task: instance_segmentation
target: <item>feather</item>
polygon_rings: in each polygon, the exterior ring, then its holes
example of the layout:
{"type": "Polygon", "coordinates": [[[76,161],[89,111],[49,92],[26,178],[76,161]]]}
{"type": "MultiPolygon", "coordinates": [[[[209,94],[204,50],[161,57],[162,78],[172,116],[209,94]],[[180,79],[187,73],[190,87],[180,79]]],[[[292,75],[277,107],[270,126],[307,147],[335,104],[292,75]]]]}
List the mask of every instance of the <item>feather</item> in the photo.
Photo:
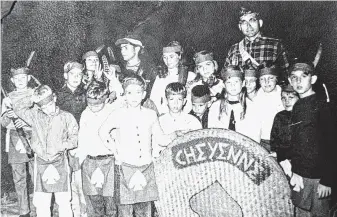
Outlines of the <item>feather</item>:
{"type": "Polygon", "coordinates": [[[35,52],[36,51],[32,51],[29,56],[29,57],[26,62],[26,67],[29,67],[34,56],[35,52]]]}
{"type": "Polygon", "coordinates": [[[102,49],[106,46],[103,44],[101,45],[95,49],[96,53],[98,53],[102,51],[102,49]]]}
{"type": "Polygon", "coordinates": [[[113,51],[111,47],[108,47],[107,49],[109,56],[112,61],[112,62],[116,62],[116,59],[113,51]]]}
{"type": "Polygon", "coordinates": [[[320,43],[316,54],[315,58],[313,62],[314,67],[316,67],[321,57],[322,53],[322,43],[320,43]]]}

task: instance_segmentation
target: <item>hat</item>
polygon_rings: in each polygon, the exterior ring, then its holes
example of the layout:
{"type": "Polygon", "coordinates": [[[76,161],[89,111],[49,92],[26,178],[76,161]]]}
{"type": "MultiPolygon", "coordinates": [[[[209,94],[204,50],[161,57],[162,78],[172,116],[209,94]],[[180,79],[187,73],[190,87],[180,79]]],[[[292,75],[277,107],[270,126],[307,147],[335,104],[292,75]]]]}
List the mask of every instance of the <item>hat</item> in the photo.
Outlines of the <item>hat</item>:
{"type": "Polygon", "coordinates": [[[260,77],[264,76],[265,75],[271,75],[278,76],[279,74],[279,69],[274,67],[274,66],[270,67],[265,67],[261,69],[260,70],[260,77]]]}
{"type": "Polygon", "coordinates": [[[295,92],[295,91],[291,85],[289,84],[287,85],[283,85],[282,88],[282,92],[295,92]]]}
{"type": "Polygon", "coordinates": [[[89,51],[87,52],[82,56],[82,60],[84,60],[88,58],[89,57],[93,56],[98,58],[98,54],[94,51],[89,51]]]}
{"type": "Polygon", "coordinates": [[[211,99],[210,92],[209,88],[205,85],[196,85],[196,86],[192,88],[191,93],[191,101],[194,103],[206,103],[210,101],[211,99]]]}
{"type": "Polygon", "coordinates": [[[25,67],[20,67],[22,68],[16,68],[18,69],[12,68],[10,69],[11,73],[11,76],[14,77],[15,75],[22,74],[27,74],[28,76],[29,72],[29,68],[25,67]]]}
{"type": "Polygon", "coordinates": [[[130,44],[136,46],[138,46],[144,48],[143,44],[142,44],[140,36],[136,35],[129,35],[124,38],[118,39],[115,43],[116,46],[119,46],[123,44],[130,44]]]}
{"type": "Polygon", "coordinates": [[[81,70],[82,72],[84,68],[84,66],[83,65],[77,62],[67,62],[64,67],[64,73],[67,73],[74,69],[76,69],[76,68],[81,70]]]}
{"type": "Polygon", "coordinates": [[[314,67],[312,63],[306,63],[302,62],[300,63],[296,63],[293,65],[291,67],[289,71],[291,72],[296,71],[301,71],[311,74],[315,73],[314,72],[314,67]]]}
{"type": "Polygon", "coordinates": [[[207,61],[211,61],[215,60],[213,58],[213,53],[211,52],[209,52],[205,50],[202,51],[198,52],[194,55],[194,57],[193,58],[195,62],[195,64],[197,64],[207,61]]]}
{"type": "Polygon", "coordinates": [[[226,80],[232,77],[238,77],[242,78],[243,77],[243,73],[238,67],[234,66],[228,66],[224,68],[221,71],[221,76],[223,80],[226,80]]]}
{"type": "Polygon", "coordinates": [[[244,7],[241,7],[240,10],[239,14],[239,18],[240,18],[245,15],[250,14],[256,14],[254,15],[259,16],[259,13],[255,12],[244,7]]]}
{"type": "Polygon", "coordinates": [[[249,68],[249,69],[242,70],[244,71],[244,76],[247,77],[256,77],[257,79],[258,75],[258,71],[257,70],[253,68],[249,68]]]}
{"type": "Polygon", "coordinates": [[[163,47],[163,53],[167,53],[178,52],[182,52],[182,47],[179,45],[175,45],[171,46],[163,47]]]}
{"type": "Polygon", "coordinates": [[[32,97],[32,101],[40,106],[45,105],[52,101],[54,98],[53,92],[51,88],[47,85],[43,85],[39,87],[38,87],[35,91],[32,97]]]}

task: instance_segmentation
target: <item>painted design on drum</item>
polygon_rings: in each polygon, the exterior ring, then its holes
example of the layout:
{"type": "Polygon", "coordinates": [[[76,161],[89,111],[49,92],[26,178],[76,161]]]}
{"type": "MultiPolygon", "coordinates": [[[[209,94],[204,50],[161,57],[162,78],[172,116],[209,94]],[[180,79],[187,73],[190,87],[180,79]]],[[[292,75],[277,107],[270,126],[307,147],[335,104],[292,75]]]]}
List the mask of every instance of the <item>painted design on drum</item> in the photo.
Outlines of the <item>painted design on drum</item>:
{"type": "Polygon", "coordinates": [[[204,163],[216,161],[223,161],[228,163],[234,166],[240,170],[252,181],[257,185],[259,185],[268,178],[271,174],[271,168],[267,161],[262,158],[259,158],[255,153],[240,145],[236,141],[229,139],[225,138],[213,137],[208,137],[200,139],[194,139],[187,142],[179,144],[179,146],[174,146],[171,148],[172,152],[172,160],[174,165],[177,169],[181,169],[192,166],[204,163]]]}
{"type": "Polygon", "coordinates": [[[227,217],[233,217],[231,216],[239,217],[243,217],[243,213],[242,209],[235,199],[229,195],[225,189],[221,185],[217,180],[214,183],[197,193],[190,198],[189,202],[191,209],[201,217],[220,217],[218,216],[227,217]]]}

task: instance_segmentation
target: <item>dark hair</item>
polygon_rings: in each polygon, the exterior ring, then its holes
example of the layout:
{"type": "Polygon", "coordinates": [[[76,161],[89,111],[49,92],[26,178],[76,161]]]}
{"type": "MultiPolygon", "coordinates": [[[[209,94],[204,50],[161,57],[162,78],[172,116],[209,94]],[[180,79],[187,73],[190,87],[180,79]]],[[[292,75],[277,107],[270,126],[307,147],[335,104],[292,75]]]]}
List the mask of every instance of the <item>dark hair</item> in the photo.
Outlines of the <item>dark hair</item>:
{"type": "Polygon", "coordinates": [[[101,99],[110,93],[109,92],[109,91],[105,84],[105,83],[97,81],[92,81],[89,85],[86,93],[86,97],[92,99],[101,99]]]}
{"type": "Polygon", "coordinates": [[[170,95],[181,95],[185,98],[186,98],[187,92],[186,87],[182,84],[179,82],[174,82],[172,83],[171,83],[166,86],[165,93],[166,98],[170,95]]]}

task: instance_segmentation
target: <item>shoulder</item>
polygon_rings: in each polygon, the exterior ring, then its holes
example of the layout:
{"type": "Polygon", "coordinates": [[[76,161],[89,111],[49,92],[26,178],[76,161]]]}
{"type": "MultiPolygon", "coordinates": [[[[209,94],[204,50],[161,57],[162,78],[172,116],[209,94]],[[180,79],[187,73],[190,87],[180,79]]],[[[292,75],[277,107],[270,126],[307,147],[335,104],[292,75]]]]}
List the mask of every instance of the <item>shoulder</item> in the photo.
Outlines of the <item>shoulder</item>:
{"type": "Polygon", "coordinates": [[[187,81],[189,82],[194,80],[196,76],[196,74],[194,72],[190,71],[188,71],[188,76],[187,81]]]}
{"type": "Polygon", "coordinates": [[[215,101],[211,106],[209,110],[210,114],[211,112],[215,112],[213,111],[220,108],[220,105],[222,101],[220,98],[219,100],[215,101]]]}
{"type": "Polygon", "coordinates": [[[263,36],[259,39],[261,39],[261,42],[265,42],[269,44],[273,44],[277,45],[278,44],[282,44],[282,40],[280,39],[269,37],[263,36]]]}

